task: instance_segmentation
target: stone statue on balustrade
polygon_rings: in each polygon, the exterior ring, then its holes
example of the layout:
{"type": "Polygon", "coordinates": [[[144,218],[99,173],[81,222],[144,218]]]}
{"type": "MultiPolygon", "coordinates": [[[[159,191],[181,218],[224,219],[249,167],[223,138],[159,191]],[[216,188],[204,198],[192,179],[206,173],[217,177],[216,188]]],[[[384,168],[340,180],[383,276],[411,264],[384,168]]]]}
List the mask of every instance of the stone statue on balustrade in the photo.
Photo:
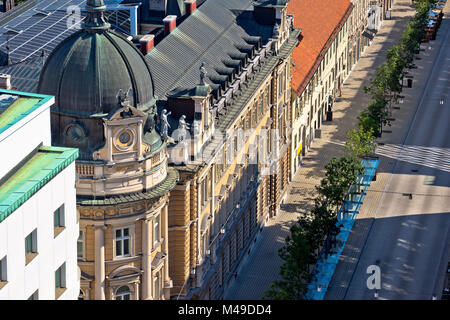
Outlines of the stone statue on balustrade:
{"type": "Polygon", "coordinates": [[[186,116],[184,115],[182,115],[179,120],[178,129],[177,127],[178,135],[178,140],[179,144],[181,141],[182,143],[186,142],[187,135],[189,128],[190,130],[189,125],[185,122],[186,116]]]}
{"type": "Polygon", "coordinates": [[[160,119],[161,123],[161,135],[164,141],[166,141],[168,138],[168,130],[170,127],[170,125],[168,121],[168,116],[172,113],[167,111],[166,109],[163,109],[161,115],[160,119]]]}

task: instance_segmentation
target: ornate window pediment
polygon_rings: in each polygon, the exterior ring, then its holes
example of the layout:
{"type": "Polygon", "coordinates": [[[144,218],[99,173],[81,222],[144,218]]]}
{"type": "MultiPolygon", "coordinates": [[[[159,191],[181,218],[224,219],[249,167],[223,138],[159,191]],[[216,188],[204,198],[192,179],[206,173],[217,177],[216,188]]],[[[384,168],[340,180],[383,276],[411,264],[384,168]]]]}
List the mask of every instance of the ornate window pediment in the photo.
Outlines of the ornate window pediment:
{"type": "Polygon", "coordinates": [[[129,300],[138,300],[138,286],[140,282],[140,277],[143,271],[133,266],[128,265],[124,265],[117,268],[110,273],[106,278],[108,280],[109,284],[110,299],[115,300],[118,296],[122,297],[124,293],[124,289],[129,288],[129,300]]]}

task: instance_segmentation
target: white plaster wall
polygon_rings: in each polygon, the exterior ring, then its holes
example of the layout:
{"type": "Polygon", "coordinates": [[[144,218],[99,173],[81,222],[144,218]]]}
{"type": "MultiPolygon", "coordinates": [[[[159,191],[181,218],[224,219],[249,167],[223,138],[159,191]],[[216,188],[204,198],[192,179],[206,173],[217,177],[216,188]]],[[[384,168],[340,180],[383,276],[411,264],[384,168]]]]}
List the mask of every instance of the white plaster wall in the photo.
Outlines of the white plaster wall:
{"type": "Polygon", "coordinates": [[[8,282],[0,291],[0,300],[9,299],[27,299],[39,288],[39,300],[50,300],[55,298],[55,272],[65,261],[66,265],[66,290],[58,299],[77,299],[79,292],[80,283],[77,262],[77,240],[79,231],[76,210],[75,173],[75,163],[72,163],[42,188],[0,224],[0,259],[7,255],[7,272],[8,282]],[[37,227],[37,246],[38,255],[25,267],[25,237],[37,227]],[[65,205],[65,229],[54,239],[53,212],[64,203],[65,205]]]}
{"type": "Polygon", "coordinates": [[[35,149],[41,142],[46,146],[51,146],[50,107],[54,102],[53,98],[42,106],[35,110],[29,115],[22,119],[0,134],[0,148],[1,152],[0,179],[35,149]],[[8,150],[7,156],[3,155],[4,150],[8,150]]]}
{"type": "MultiPolygon", "coordinates": [[[[292,119],[293,119],[292,126],[291,153],[290,165],[291,167],[291,181],[295,174],[298,169],[298,164],[294,167],[294,159],[297,158],[297,150],[302,142],[303,144],[302,148],[306,147],[305,141],[302,141],[302,136],[301,127],[307,125],[307,112],[305,107],[301,113],[301,114],[297,119],[295,113],[293,114],[292,119]],[[297,134],[297,140],[294,139],[297,134]]],[[[292,103],[295,104],[295,108],[296,110],[299,103],[299,99],[298,99],[292,103]]],[[[295,112],[294,108],[291,109],[295,112]]]]}

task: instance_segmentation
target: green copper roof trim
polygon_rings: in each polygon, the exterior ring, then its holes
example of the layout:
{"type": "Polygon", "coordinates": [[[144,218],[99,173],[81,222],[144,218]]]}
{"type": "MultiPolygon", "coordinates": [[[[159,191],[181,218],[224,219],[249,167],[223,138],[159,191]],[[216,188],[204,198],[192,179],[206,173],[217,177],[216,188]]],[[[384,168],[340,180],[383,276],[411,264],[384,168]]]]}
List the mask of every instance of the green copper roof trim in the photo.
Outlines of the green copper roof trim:
{"type": "Polygon", "coordinates": [[[100,199],[96,200],[77,197],[77,205],[86,206],[101,206],[114,205],[138,201],[155,199],[163,196],[169,192],[175,187],[178,182],[180,178],[178,171],[176,169],[169,167],[167,172],[167,176],[162,182],[148,190],[144,192],[138,192],[130,194],[124,195],[112,196],[104,199],[100,199]]]}
{"type": "Polygon", "coordinates": [[[7,94],[12,95],[20,97],[12,103],[0,116],[0,133],[5,131],[16,123],[21,120],[34,111],[45,104],[53,98],[53,96],[40,94],[28,93],[18,91],[10,90],[0,89],[0,94],[7,94]]]}
{"type": "Polygon", "coordinates": [[[34,154],[30,155],[30,159],[19,168],[12,169],[16,171],[5,182],[0,185],[0,223],[4,220],[39,190],[48,182],[64,169],[70,165],[78,156],[78,149],[57,147],[50,147],[42,146],[34,154]]]}

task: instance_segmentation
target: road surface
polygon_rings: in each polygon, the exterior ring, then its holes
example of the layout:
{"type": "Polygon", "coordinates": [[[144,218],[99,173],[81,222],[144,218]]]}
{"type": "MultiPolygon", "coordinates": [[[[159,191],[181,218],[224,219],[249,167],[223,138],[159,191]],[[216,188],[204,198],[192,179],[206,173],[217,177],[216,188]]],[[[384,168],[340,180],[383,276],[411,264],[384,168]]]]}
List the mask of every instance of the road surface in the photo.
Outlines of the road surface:
{"type": "MultiPolygon", "coordinates": [[[[439,30],[442,45],[431,63],[430,72],[422,77],[425,84],[416,101],[416,108],[410,108],[415,114],[408,130],[402,144],[385,144],[377,148],[381,161],[394,161],[392,172],[386,172],[386,182],[381,190],[369,189],[369,192],[377,192],[381,194],[373,204],[374,217],[359,219],[355,225],[365,226],[359,234],[351,234],[348,244],[352,246],[353,237],[361,237],[358,257],[341,261],[338,265],[333,279],[327,292],[326,299],[365,300],[375,299],[374,290],[367,289],[368,265],[379,265],[381,273],[381,288],[376,299],[432,299],[433,294],[440,298],[446,267],[449,260],[450,225],[450,41],[448,17],[439,30]]],[[[344,250],[343,256],[349,253],[344,250]]]]}

